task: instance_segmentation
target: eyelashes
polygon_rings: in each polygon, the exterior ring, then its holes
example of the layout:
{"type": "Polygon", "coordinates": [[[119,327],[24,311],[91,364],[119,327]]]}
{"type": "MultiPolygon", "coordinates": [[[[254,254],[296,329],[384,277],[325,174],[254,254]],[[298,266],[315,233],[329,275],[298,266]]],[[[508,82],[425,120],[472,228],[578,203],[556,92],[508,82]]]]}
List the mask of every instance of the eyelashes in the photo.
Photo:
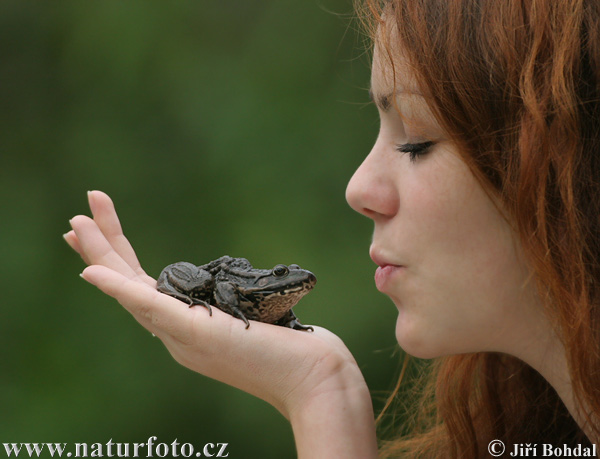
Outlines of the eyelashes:
{"type": "Polygon", "coordinates": [[[410,143],[400,144],[395,147],[398,152],[409,154],[409,158],[411,162],[415,162],[419,157],[424,155],[428,153],[435,142],[429,141],[424,142],[416,143],[410,143]]]}

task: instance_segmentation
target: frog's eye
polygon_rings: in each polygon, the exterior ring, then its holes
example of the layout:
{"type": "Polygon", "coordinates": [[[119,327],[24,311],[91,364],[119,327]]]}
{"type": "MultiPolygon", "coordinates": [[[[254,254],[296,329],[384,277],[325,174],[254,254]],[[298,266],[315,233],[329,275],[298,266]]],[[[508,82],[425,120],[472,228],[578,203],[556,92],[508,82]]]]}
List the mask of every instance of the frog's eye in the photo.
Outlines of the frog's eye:
{"type": "Polygon", "coordinates": [[[289,272],[289,270],[287,266],[283,265],[278,265],[273,268],[273,275],[277,277],[282,277],[286,276],[289,272]]]}

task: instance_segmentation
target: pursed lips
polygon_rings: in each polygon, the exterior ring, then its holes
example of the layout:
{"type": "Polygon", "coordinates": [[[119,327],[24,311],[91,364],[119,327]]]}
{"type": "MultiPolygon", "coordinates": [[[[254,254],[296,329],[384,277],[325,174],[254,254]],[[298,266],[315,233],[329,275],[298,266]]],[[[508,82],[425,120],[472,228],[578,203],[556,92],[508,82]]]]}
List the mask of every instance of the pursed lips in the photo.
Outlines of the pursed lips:
{"type": "Polygon", "coordinates": [[[378,290],[384,293],[388,293],[388,287],[391,278],[402,271],[403,271],[404,265],[391,262],[381,255],[378,249],[372,246],[369,252],[371,258],[378,266],[375,273],[375,282],[378,290]]]}

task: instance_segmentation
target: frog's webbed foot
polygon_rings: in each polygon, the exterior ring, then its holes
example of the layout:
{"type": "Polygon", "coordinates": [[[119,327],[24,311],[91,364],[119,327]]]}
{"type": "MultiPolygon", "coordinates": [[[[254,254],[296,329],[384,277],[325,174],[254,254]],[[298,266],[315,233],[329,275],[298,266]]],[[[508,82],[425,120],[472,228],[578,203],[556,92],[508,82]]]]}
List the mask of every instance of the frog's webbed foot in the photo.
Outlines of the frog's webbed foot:
{"type": "Polygon", "coordinates": [[[290,328],[297,330],[308,331],[314,331],[314,328],[311,326],[304,325],[300,323],[295,315],[292,310],[289,310],[284,316],[275,322],[276,325],[278,325],[290,328]]]}

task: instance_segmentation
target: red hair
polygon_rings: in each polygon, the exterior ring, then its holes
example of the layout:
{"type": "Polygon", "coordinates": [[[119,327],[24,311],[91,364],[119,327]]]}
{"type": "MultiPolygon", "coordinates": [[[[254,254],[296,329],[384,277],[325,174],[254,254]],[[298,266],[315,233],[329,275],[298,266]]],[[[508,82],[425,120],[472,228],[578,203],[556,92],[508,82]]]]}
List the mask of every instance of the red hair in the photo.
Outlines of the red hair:
{"type": "MultiPolygon", "coordinates": [[[[600,117],[600,4],[595,0],[512,0],[492,1],[470,0],[364,0],[357,10],[370,27],[371,37],[392,57],[399,46],[411,64],[418,83],[436,117],[455,142],[464,159],[485,189],[501,203],[501,208],[518,235],[549,317],[565,348],[576,401],[588,410],[585,416],[593,436],[600,439],[600,117]]],[[[445,357],[434,363],[418,411],[425,414],[414,422],[410,433],[384,447],[384,454],[417,457],[478,457],[487,455],[487,442],[496,438],[508,443],[585,443],[585,437],[549,384],[534,370],[512,356],[489,353],[445,357]]]]}

